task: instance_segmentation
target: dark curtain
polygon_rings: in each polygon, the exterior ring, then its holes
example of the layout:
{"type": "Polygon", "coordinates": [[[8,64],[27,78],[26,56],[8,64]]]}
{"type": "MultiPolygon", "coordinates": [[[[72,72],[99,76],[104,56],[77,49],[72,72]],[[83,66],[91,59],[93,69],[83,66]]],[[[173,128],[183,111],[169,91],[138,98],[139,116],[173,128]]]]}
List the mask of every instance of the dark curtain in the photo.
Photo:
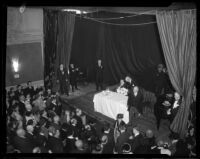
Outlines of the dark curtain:
{"type": "Polygon", "coordinates": [[[70,61],[71,49],[73,37],[75,21],[75,15],[70,13],[64,12],[59,12],[58,15],[58,27],[57,44],[57,55],[56,64],[56,68],[58,68],[61,63],[65,66],[64,67],[68,69],[69,61],[70,61]]]}
{"type": "Polygon", "coordinates": [[[44,21],[43,25],[44,35],[44,83],[45,87],[52,87],[52,78],[54,71],[55,73],[54,66],[56,58],[57,48],[57,13],[59,12],[46,9],[44,9],[44,21]]]}
{"type": "MultiPolygon", "coordinates": [[[[119,83],[120,78],[123,78],[127,75],[129,75],[137,81],[139,85],[143,87],[148,90],[153,91],[153,86],[155,67],[158,63],[163,63],[162,50],[159,37],[157,26],[156,24],[143,25],[135,26],[117,26],[104,24],[87,19],[77,17],[76,22],[74,34],[74,39],[72,47],[72,56],[71,60],[80,65],[84,68],[89,70],[89,79],[92,81],[94,78],[94,70],[93,70],[95,63],[98,58],[101,58],[104,66],[105,66],[104,78],[104,82],[109,85],[119,83]]],[[[149,15],[142,15],[128,18],[113,20],[106,20],[106,22],[118,23],[127,24],[134,24],[151,22],[156,20],[155,16],[149,15]]],[[[104,17],[112,17],[115,15],[116,17],[123,16],[125,14],[112,13],[102,13],[104,17]]],[[[98,12],[98,17],[101,17],[101,13],[99,13],[98,12]]]]}
{"type": "Polygon", "coordinates": [[[171,125],[171,129],[176,132],[180,133],[183,138],[186,133],[186,131],[190,105],[192,101],[192,91],[194,87],[195,78],[196,72],[196,10],[186,10],[184,11],[169,11],[157,12],[156,17],[161,40],[165,59],[171,82],[176,91],[183,97],[182,103],[176,116],[173,121],[171,125]]]}

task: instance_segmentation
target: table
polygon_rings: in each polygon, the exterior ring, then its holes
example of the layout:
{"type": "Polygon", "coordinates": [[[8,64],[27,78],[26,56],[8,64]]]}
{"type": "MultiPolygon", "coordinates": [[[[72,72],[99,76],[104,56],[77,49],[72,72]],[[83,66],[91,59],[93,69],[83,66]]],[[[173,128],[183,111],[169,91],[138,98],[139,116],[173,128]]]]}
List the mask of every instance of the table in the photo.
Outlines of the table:
{"type": "Polygon", "coordinates": [[[94,110],[97,112],[99,112],[107,116],[116,120],[117,114],[121,113],[122,115],[123,113],[124,117],[123,119],[125,123],[128,123],[129,121],[129,112],[127,110],[127,103],[128,97],[118,93],[114,92],[109,92],[106,96],[104,92],[100,92],[100,93],[95,94],[93,99],[94,105],[94,110]]]}

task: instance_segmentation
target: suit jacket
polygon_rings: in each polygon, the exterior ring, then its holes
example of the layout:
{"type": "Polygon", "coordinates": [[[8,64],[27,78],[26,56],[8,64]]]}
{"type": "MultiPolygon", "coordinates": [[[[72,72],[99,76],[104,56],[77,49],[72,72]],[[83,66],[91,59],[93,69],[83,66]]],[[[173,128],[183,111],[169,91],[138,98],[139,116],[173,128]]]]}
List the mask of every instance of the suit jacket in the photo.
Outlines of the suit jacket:
{"type": "Polygon", "coordinates": [[[102,66],[103,67],[99,67],[97,64],[95,70],[96,68],[96,81],[101,82],[103,82],[103,73],[104,67],[102,66]]]}
{"type": "Polygon", "coordinates": [[[32,144],[35,148],[36,144],[36,138],[33,134],[27,133],[26,132],[26,136],[30,143],[32,143],[32,144]]]}
{"type": "Polygon", "coordinates": [[[18,103],[19,108],[19,112],[22,117],[24,115],[26,111],[25,104],[21,102],[18,103]]]}
{"type": "Polygon", "coordinates": [[[57,79],[61,82],[63,82],[67,80],[68,78],[68,73],[66,69],[64,68],[63,70],[64,74],[62,74],[62,72],[59,68],[57,71],[57,79]]]}
{"type": "Polygon", "coordinates": [[[63,153],[63,144],[61,140],[52,136],[49,135],[47,143],[47,147],[54,153],[63,153]]]}
{"type": "Polygon", "coordinates": [[[70,74],[69,75],[70,79],[70,83],[73,84],[74,84],[77,78],[78,74],[78,72],[75,67],[73,68],[69,67],[69,70],[70,74]]]}
{"type": "Polygon", "coordinates": [[[106,135],[108,137],[108,141],[107,142],[104,146],[103,149],[102,154],[112,154],[113,153],[114,141],[113,131],[109,130],[111,131],[109,133],[105,133],[104,131],[103,135],[106,135]]]}
{"type": "Polygon", "coordinates": [[[19,150],[20,150],[21,153],[32,153],[33,148],[34,146],[33,147],[32,142],[31,144],[27,138],[22,138],[18,136],[15,136],[13,143],[15,148],[19,150]]]}
{"type": "Polygon", "coordinates": [[[117,138],[117,142],[115,146],[115,150],[119,153],[121,154],[122,152],[122,148],[121,150],[122,145],[128,141],[130,136],[131,135],[127,132],[125,132],[121,133],[121,135],[117,138]]]}
{"type": "Polygon", "coordinates": [[[137,136],[132,139],[134,140],[130,140],[131,148],[132,152],[135,153],[140,153],[136,151],[138,150],[136,148],[142,145],[142,140],[144,140],[142,134],[141,134],[137,135],[137,136]]]}
{"type": "Polygon", "coordinates": [[[130,107],[135,107],[141,114],[142,112],[142,108],[143,96],[140,90],[139,89],[137,96],[134,96],[133,92],[131,91],[128,96],[128,102],[127,100],[128,110],[130,110],[130,107]]]}
{"type": "Polygon", "coordinates": [[[64,152],[67,153],[71,153],[75,148],[76,150],[75,145],[75,141],[77,141],[73,138],[66,138],[66,146],[64,148],[64,152]]]}
{"type": "Polygon", "coordinates": [[[30,94],[31,97],[33,97],[34,93],[34,89],[31,85],[31,88],[27,87],[24,91],[24,95],[27,96],[25,95],[30,94]]]}

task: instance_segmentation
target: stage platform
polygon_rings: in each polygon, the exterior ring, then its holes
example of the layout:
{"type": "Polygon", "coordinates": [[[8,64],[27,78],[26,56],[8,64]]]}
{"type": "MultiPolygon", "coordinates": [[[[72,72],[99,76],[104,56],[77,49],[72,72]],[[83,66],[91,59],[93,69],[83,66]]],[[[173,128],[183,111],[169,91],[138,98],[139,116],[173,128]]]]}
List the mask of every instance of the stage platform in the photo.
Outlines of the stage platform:
{"type": "MultiPolygon", "coordinates": [[[[101,127],[104,122],[110,123],[113,127],[114,123],[114,119],[112,119],[100,113],[94,111],[94,105],[93,100],[94,94],[99,93],[96,90],[95,84],[91,83],[89,83],[84,85],[80,85],[77,87],[81,90],[77,90],[74,92],[70,92],[70,96],[64,96],[66,95],[61,96],[63,107],[63,109],[67,109],[72,108],[72,109],[76,108],[80,108],[85,114],[95,120],[100,126],[101,127]]],[[[156,127],[156,119],[153,112],[154,111],[149,108],[145,108],[143,112],[143,116],[142,116],[134,121],[135,124],[138,125],[141,131],[144,132],[148,129],[154,130],[153,131],[157,139],[161,138],[167,140],[167,137],[169,133],[169,128],[168,130],[169,125],[168,121],[162,120],[161,120],[159,132],[156,127]]],[[[110,88],[108,89],[113,90],[118,86],[116,85],[112,86],[108,86],[107,88],[110,88]]]]}

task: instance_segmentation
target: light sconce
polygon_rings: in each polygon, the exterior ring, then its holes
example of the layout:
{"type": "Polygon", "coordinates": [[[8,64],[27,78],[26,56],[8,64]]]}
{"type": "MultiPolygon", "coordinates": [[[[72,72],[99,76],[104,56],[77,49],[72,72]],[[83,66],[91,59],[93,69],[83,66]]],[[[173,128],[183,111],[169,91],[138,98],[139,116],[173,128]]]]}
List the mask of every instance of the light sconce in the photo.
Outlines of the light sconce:
{"type": "Polygon", "coordinates": [[[19,67],[19,63],[18,59],[13,59],[12,62],[13,69],[15,73],[14,76],[14,78],[19,78],[19,73],[18,75],[19,67]]]}
{"type": "Polygon", "coordinates": [[[15,73],[17,73],[19,70],[19,64],[18,59],[13,59],[12,62],[13,68],[15,73]]]}

